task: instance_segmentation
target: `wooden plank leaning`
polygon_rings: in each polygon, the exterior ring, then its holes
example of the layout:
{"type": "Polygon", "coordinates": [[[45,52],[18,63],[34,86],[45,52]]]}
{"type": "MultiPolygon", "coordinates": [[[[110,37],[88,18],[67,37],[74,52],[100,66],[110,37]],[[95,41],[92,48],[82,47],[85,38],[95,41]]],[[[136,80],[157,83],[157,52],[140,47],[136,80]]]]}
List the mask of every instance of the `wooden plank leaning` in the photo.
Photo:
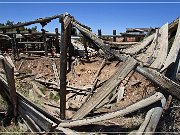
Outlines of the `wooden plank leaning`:
{"type": "Polygon", "coordinates": [[[105,98],[118,86],[123,79],[127,76],[130,71],[134,69],[137,65],[137,61],[131,57],[132,58],[128,58],[123,64],[124,65],[120,65],[117,71],[113,76],[112,74],[111,80],[104,84],[87,102],[83,105],[82,106],[75,114],[72,119],[79,119],[84,117],[85,116],[99,104],[105,98]]]}
{"type": "Polygon", "coordinates": [[[14,71],[14,67],[12,67],[10,63],[2,56],[0,56],[1,62],[2,60],[3,67],[5,71],[6,77],[10,91],[11,103],[12,101],[13,108],[13,112],[15,118],[17,115],[17,103],[16,90],[15,86],[14,71]]]}

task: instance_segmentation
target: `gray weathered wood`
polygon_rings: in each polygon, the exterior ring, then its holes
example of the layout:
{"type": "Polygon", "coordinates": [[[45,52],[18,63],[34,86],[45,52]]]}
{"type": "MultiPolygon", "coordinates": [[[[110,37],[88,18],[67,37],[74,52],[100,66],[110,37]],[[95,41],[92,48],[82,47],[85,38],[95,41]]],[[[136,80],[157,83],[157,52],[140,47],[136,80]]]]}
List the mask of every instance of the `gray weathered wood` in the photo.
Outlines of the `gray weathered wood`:
{"type": "Polygon", "coordinates": [[[176,60],[179,52],[180,46],[180,20],[179,18],[179,22],[178,25],[179,23],[177,30],[175,38],[169,53],[164,64],[163,69],[162,67],[161,72],[168,68],[173,62],[174,64],[176,60]]]}
{"type": "Polygon", "coordinates": [[[4,58],[2,60],[3,66],[5,71],[8,84],[10,91],[11,103],[12,101],[13,107],[13,113],[16,118],[17,114],[17,104],[16,89],[15,84],[14,73],[14,69],[8,61],[4,58]]]}
{"type": "Polygon", "coordinates": [[[163,99],[162,97],[161,101],[157,102],[155,105],[155,107],[154,107],[147,112],[144,122],[142,123],[136,134],[136,135],[149,134],[147,135],[152,134],[153,134],[159,121],[162,114],[163,110],[164,107],[166,102],[166,99],[163,95],[163,99]]]}
{"type": "Polygon", "coordinates": [[[149,65],[154,61],[154,57],[153,59],[152,56],[154,52],[155,48],[157,44],[157,40],[159,36],[159,29],[156,29],[155,35],[153,40],[151,44],[147,49],[145,52],[141,53],[140,54],[136,56],[136,59],[144,63],[144,65],[149,65]]]}
{"type": "Polygon", "coordinates": [[[142,68],[141,66],[138,66],[136,69],[137,72],[141,74],[148,79],[157,85],[163,89],[161,90],[163,90],[174,96],[178,99],[180,100],[180,85],[171,80],[158,72],[154,70],[146,68],[142,68]]]}
{"type": "Polygon", "coordinates": [[[150,119],[146,127],[145,131],[145,135],[148,135],[152,134],[153,135],[153,134],[155,131],[161,116],[163,111],[163,109],[166,103],[166,99],[164,96],[161,100],[161,105],[157,107],[155,107],[150,119]]]}
{"type": "Polygon", "coordinates": [[[158,101],[162,99],[163,97],[163,95],[161,93],[157,92],[155,94],[150,96],[135,103],[131,105],[114,112],[108,113],[98,116],[92,117],[76,120],[69,120],[63,121],[57,126],[60,127],[69,127],[85,125],[91,124],[97,122],[106,120],[114,118],[118,116],[123,116],[130,113],[145,107],[158,101]]]}
{"type": "Polygon", "coordinates": [[[109,81],[103,85],[102,86],[87,102],[76,112],[72,119],[79,119],[84,117],[85,116],[95,107],[114,90],[126,76],[127,76],[130,71],[134,69],[137,63],[133,58],[129,58],[128,60],[123,63],[123,65],[120,65],[116,73],[111,77],[111,81],[109,81]]]}
{"type": "Polygon", "coordinates": [[[156,57],[155,61],[150,65],[150,67],[156,69],[160,69],[164,63],[166,59],[168,51],[168,23],[164,24],[166,25],[163,25],[159,31],[160,37],[158,39],[158,45],[154,53],[154,56],[152,57],[156,57]]]}

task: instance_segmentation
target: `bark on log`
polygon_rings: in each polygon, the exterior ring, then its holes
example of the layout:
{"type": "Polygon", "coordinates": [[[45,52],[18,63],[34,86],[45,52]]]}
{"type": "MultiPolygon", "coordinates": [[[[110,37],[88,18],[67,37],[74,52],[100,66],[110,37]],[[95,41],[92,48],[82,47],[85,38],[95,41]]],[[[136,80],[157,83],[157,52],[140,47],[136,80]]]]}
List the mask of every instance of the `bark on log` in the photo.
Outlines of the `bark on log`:
{"type": "Polygon", "coordinates": [[[142,101],[139,101],[131,105],[119,110],[118,111],[109,113],[94,117],[81,119],[77,120],[69,120],[63,121],[57,126],[60,127],[69,127],[85,125],[91,124],[97,122],[106,120],[114,118],[118,116],[123,116],[130,113],[145,107],[162,99],[163,97],[163,96],[160,92],[156,92],[155,94],[151,96],[141,100],[142,101]]]}
{"type": "Polygon", "coordinates": [[[128,74],[136,65],[137,63],[135,59],[131,58],[126,61],[125,61],[123,65],[120,65],[117,71],[117,73],[116,73],[111,77],[111,81],[109,81],[102,86],[87,102],[79,109],[73,117],[73,119],[79,119],[84,117],[85,116],[100,103],[101,103],[101,101],[109,95],[120,83],[128,74]]]}

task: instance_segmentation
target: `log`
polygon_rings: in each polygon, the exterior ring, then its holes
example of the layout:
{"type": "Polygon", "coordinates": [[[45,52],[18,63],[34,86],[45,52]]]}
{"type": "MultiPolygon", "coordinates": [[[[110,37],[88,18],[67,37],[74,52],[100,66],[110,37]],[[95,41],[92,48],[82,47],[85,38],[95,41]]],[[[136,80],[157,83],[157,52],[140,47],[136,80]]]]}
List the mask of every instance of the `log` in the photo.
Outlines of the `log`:
{"type": "Polygon", "coordinates": [[[154,108],[154,110],[151,116],[151,119],[149,121],[147,126],[146,127],[145,134],[149,134],[147,135],[152,134],[155,132],[155,131],[161,116],[163,111],[163,109],[166,103],[166,98],[164,97],[161,99],[160,106],[154,108]]]}
{"type": "Polygon", "coordinates": [[[120,83],[128,74],[131,70],[135,68],[137,64],[136,60],[135,60],[132,58],[129,59],[122,64],[124,65],[120,65],[117,71],[111,78],[111,80],[105,83],[102,86],[87,102],[76,112],[72,119],[79,119],[84,117],[85,116],[93,109],[99,104],[100,104],[102,100],[108,96],[120,83]]]}
{"type": "Polygon", "coordinates": [[[147,113],[144,121],[141,125],[136,134],[136,135],[149,134],[147,135],[152,134],[153,134],[159,121],[162,114],[163,110],[164,107],[166,102],[166,99],[163,95],[163,99],[162,97],[161,101],[157,102],[152,109],[150,109],[147,113]]]}
{"type": "Polygon", "coordinates": [[[0,30],[5,30],[17,28],[30,25],[38,23],[45,24],[49,22],[54,19],[61,18],[63,17],[63,14],[59,14],[61,15],[57,15],[49,17],[36,19],[37,20],[22,23],[20,23],[13,25],[0,27],[0,30]]]}
{"type": "MultiPolygon", "coordinates": [[[[175,63],[180,49],[180,41],[179,43],[180,39],[180,19],[178,19],[179,21],[177,30],[175,38],[169,53],[164,64],[163,68],[161,69],[161,73],[162,72],[166,69],[172,64],[175,63]]],[[[176,73],[177,75],[177,70],[176,73]]]]}
{"type": "Polygon", "coordinates": [[[135,111],[145,107],[158,101],[162,99],[163,97],[163,96],[160,92],[156,92],[156,93],[131,105],[121,109],[115,112],[108,113],[98,116],[87,118],[75,120],[69,120],[63,121],[57,126],[60,127],[70,127],[77,126],[86,125],[102,121],[110,119],[112,119],[119,116],[123,116],[127,114],[131,113],[135,111]]]}
{"type": "Polygon", "coordinates": [[[61,21],[61,46],[60,63],[60,117],[61,119],[65,119],[66,102],[66,80],[67,64],[67,47],[70,46],[71,40],[70,30],[71,28],[71,18],[69,16],[65,16],[61,21]],[[70,18],[70,23],[69,21],[67,22],[66,20],[69,20],[70,18]]]}

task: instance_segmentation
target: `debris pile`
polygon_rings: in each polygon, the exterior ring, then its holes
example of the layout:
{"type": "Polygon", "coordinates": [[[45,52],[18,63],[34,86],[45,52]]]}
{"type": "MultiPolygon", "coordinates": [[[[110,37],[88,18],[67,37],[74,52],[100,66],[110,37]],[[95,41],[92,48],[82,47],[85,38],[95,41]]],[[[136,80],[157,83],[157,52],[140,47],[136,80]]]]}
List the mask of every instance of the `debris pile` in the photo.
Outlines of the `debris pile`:
{"type": "MultiPolygon", "coordinates": [[[[100,131],[105,133],[120,132],[132,134],[142,134],[153,133],[158,130],[158,123],[160,123],[172,104],[172,100],[177,101],[180,99],[180,86],[178,81],[180,38],[180,22],[179,18],[170,24],[167,23],[160,28],[148,29],[143,40],[139,42],[115,42],[104,40],[100,37],[92,32],[90,28],[76,21],[74,17],[68,14],[44,18],[33,21],[6,27],[0,27],[4,34],[0,35],[1,41],[8,40],[11,47],[10,52],[5,50],[9,47],[1,47],[2,53],[0,56],[0,90],[4,98],[8,100],[9,106],[7,116],[11,115],[15,123],[20,116],[31,132],[38,132],[42,133],[49,132],[54,132],[79,134],[81,132],[98,132],[100,131]],[[5,30],[38,23],[47,25],[52,19],[60,18],[61,25],[61,35],[56,28],[56,33],[36,32],[36,36],[32,33],[27,33],[30,38],[34,37],[35,41],[20,41],[14,36],[18,33],[12,32],[10,37],[5,30]],[[80,31],[82,35],[77,38],[71,38],[72,27],[80,31]],[[20,44],[24,44],[25,50],[30,46],[32,50],[20,51],[20,44]],[[86,125],[91,127],[87,129],[86,125]],[[57,52],[60,48],[60,53],[57,52]]],[[[142,32],[139,28],[127,30],[142,32]]],[[[23,40],[27,40],[26,36],[23,40]]]]}

